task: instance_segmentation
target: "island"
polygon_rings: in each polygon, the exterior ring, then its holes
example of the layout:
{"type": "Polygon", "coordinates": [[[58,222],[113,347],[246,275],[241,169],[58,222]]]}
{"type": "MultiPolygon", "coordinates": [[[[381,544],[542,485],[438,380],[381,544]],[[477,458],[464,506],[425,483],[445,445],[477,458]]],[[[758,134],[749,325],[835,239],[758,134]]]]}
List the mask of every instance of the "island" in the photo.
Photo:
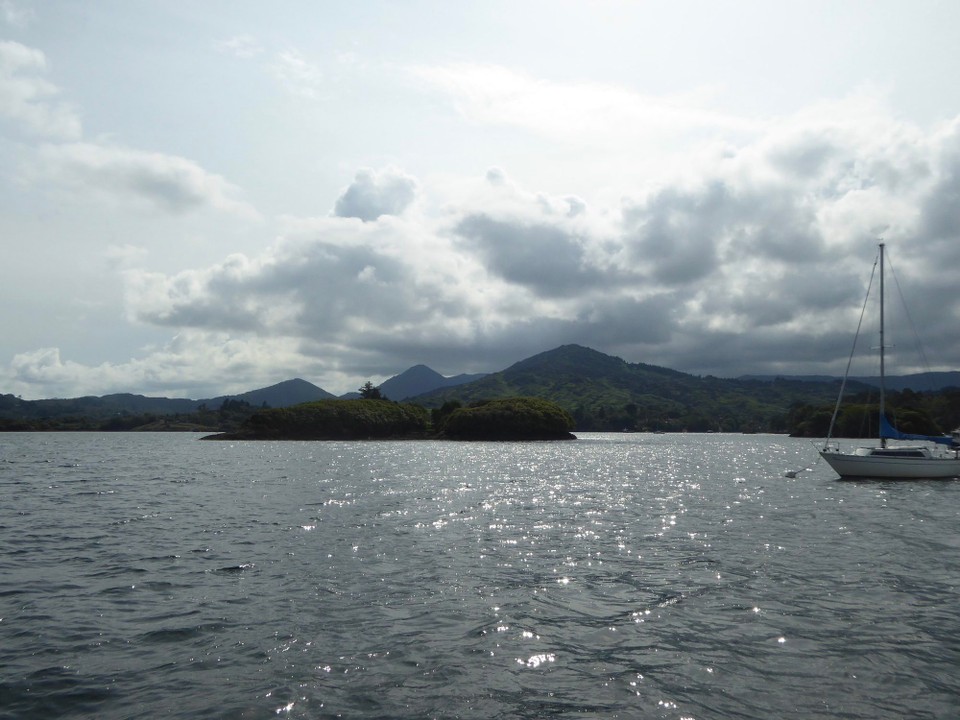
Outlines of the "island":
{"type": "Polygon", "coordinates": [[[554,402],[528,396],[476,402],[469,406],[456,408],[444,418],[441,428],[441,436],[452,439],[471,440],[557,440],[576,439],[571,431],[574,427],[573,417],[554,402]]]}
{"type": "Polygon", "coordinates": [[[553,402],[536,398],[518,397],[477,402],[465,407],[450,402],[432,413],[419,405],[395,402],[376,398],[319,400],[284,408],[264,409],[253,414],[235,431],[205,436],[204,440],[351,440],[384,439],[519,440],[543,440],[576,439],[572,432],[575,423],[569,414],[553,402]]]}

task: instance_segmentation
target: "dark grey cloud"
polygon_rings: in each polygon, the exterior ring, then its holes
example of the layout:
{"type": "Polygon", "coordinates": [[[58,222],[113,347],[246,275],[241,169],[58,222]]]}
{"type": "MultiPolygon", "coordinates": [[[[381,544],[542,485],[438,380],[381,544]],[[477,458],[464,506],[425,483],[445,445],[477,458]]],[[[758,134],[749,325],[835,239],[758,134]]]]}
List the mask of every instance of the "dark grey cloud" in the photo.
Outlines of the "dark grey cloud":
{"type": "Polygon", "coordinates": [[[353,182],[336,201],[334,212],[335,216],[347,218],[357,218],[365,222],[371,222],[384,215],[399,215],[415,200],[417,192],[417,184],[414,179],[396,170],[388,168],[379,172],[366,169],[358,172],[353,182]]]}
{"type": "Polygon", "coordinates": [[[676,330],[680,316],[672,311],[676,298],[667,294],[642,301],[624,299],[620,301],[600,299],[574,318],[547,317],[528,314],[490,323],[478,318],[467,336],[447,333],[391,332],[386,328],[357,337],[354,346],[365,359],[365,367],[370,374],[389,375],[418,363],[425,363],[444,374],[497,371],[534,354],[566,344],[582,344],[606,352],[616,353],[624,350],[636,356],[639,348],[649,348],[667,342],[676,330]]]}
{"type": "MultiPolygon", "coordinates": [[[[764,281],[751,282],[736,293],[718,293],[717,297],[711,296],[711,304],[717,314],[730,313],[747,319],[752,329],[787,324],[804,314],[814,312],[828,312],[832,309],[855,304],[860,296],[859,278],[842,275],[842,279],[852,282],[830,283],[824,276],[808,282],[797,276],[784,277],[778,274],[777,278],[764,281]]],[[[829,273],[830,278],[837,278],[839,274],[829,273]]]]}
{"type": "Polygon", "coordinates": [[[553,225],[498,219],[482,214],[466,216],[457,224],[455,231],[460,239],[460,245],[479,256],[489,271],[509,282],[526,287],[542,297],[561,297],[580,293],[599,284],[615,280],[612,274],[590,266],[587,261],[582,241],[573,233],[553,225]]]}
{"type": "Polygon", "coordinates": [[[640,204],[628,206],[623,212],[624,230],[633,259],[648,269],[649,277],[656,282],[671,285],[681,285],[697,281],[710,274],[717,265],[717,245],[728,224],[732,204],[726,187],[718,181],[703,190],[692,192],[672,188],[662,190],[640,204]]]}
{"type": "Polygon", "coordinates": [[[852,331],[832,330],[820,333],[807,330],[799,332],[782,327],[757,328],[749,332],[733,332],[712,330],[694,326],[675,336],[673,344],[660,346],[647,351],[648,362],[697,374],[724,377],[734,377],[746,374],[804,374],[837,373],[836,359],[846,360],[851,350],[852,331]]]}
{"type": "Polygon", "coordinates": [[[645,269],[650,280],[672,286],[699,283],[723,265],[761,259],[778,262],[811,263],[821,259],[825,243],[817,227],[816,206],[808,203],[806,198],[789,187],[775,186],[743,189],[733,187],[723,180],[717,180],[694,189],[666,188],[641,202],[626,205],[623,211],[624,241],[630,249],[632,258],[645,269]]]}
{"type": "Polygon", "coordinates": [[[921,207],[921,221],[919,237],[927,251],[937,254],[939,262],[960,260],[960,243],[955,241],[960,229],[960,120],[941,141],[941,150],[935,165],[932,169],[936,176],[936,181],[923,199],[921,207]]]}
{"type": "Polygon", "coordinates": [[[406,327],[428,323],[432,317],[448,317],[464,311],[454,299],[450,299],[431,281],[420,276],[416,265],[367,246],[345,247],[315,243],[304,253],[296,256],[296,261],[279,264],[264,275],[263,286],[269,289],[293,288],[301,308],[295,319],[298,332],[303,334],[334,333],[344,341],[361,345],[364,337],[384,332],[403,332],[406,327]]]}
{"type": "Polygon", "coordinates": [[[391,326],[415,321],[434,311],[437,298],[417,280],[413,267],[368,246],[345,247],[322,242],[303,245],[259,264],[239,268],[229,261],[199,276],[189,273],[171,279],[165,286],[167,301],[157,309],[147,308],[140,312],[140,320],[162,325],[272,334],[348,334],[353,328],[360,336],[366,327],[391,326]]]}

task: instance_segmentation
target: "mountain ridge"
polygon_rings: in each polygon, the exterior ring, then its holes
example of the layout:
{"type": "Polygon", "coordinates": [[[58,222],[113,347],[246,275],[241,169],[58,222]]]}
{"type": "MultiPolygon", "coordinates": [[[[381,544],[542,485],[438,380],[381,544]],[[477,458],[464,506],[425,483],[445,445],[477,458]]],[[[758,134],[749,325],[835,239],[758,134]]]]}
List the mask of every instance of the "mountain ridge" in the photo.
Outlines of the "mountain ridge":
{"type": "MultiPolygon", "coordinates": [[[[950,387],[960,387],[960,371],[929,371],[929,372],[901,375],[885,376],[884,381],[887,390],[904,390],[909,389],[917,392],[941,390],[950,387]]],[[[743,375],[736,379],[770,382],[779,379],[806,382],[832,382],[842,380],[838,377],[821,375],[743,375]]],[[[876,387],[880,386],[880,376],[850,376],[849,380],[876,387]]]]}
{"type": "Polygon", "coordinates": [[[75,416],[105,418],[125,414],[145,414],[168,415],[194,413],[204,408],[217,409],[228,401],[247,403],[252,406],[284,407],[314,400],[329,399],[336,396],[300,378],[294,378],[267,387],[233,395],[224,395],[213,398],[199,399],[153,397],[129,393],[122,393],[61,399],[22,400],[10,394],[0,395],[0,418],[11,419],[30,419],[75,416]]]}
{"type": "MultiPolygon", "coordinates": [[[[438,408],[457,403],[467,404],[521,394],[553,400],[574,417],[577,429],[614,431],[619,430],[786,432],[789,410],[796,404],[825,404],[835,402],[840,381],[817,383],[782,380],[767,382],[696,376],[667,368],[639,363],[631,363],[580,345],[565,345],[524,359],[497,373],[493,373],[480,380],[451,389],[440,388],[409,400],[427,407],[438,408]]],[[[868,389],[855,383],[847,383],[851,392],[868,389]]]]}
{"type": "MultiPolygon", "coordinates": [[[[437,410],[446,403],[467,403],[516,396],[542,397],[556,402],[576,419],[580,429],[621,429],[785,431],[785,417],[795,404],[834,404],[841,379],[824,376],[746,376],[730,379],[697,376],[654,365],[632,363],[584,346],[568,344],[527,357],[496,373],[444,377],[425,365],[416,365],[379,385],[382,393],[391,400],[414,402],[437,410]],[[414,394],[425,386],[429,390],[414,394]]],[[[105,420],[132,415],[167,415],[217,411],[237,403],[248,413],[264,405],[277,408],[336,396],[298,377],[265,388],[200,400],[150,397],[126,393],[66,399],[24,401],[11,395],[0,395],[0,420],[83,417],[105,420]]],[[[850,393],[869,391],[870,383],[847,382],[850,393]]],[[[937,373],[933,380],[948,381],[960,373],[937,373]]],[[[928,375],[909,376],[914,384],[928,375]]],[[[897,378],[888,378],[888,387],[896,387],[897,378]]]]}

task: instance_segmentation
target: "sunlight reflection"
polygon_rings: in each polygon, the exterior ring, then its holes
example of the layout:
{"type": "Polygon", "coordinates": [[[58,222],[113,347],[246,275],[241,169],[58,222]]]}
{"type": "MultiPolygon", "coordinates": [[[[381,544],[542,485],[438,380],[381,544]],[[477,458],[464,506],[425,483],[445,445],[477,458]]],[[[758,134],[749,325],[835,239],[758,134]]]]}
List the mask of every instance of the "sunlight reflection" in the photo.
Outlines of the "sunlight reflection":
{"type": "Polygon", "coordinates": [[[526,661],[522,658],[517,658],[517,663],[525,666],[528,668],[536,668],[545,663],[554,663],[556,658],[553,653],[542,653],[530,656],[526,661]]]}

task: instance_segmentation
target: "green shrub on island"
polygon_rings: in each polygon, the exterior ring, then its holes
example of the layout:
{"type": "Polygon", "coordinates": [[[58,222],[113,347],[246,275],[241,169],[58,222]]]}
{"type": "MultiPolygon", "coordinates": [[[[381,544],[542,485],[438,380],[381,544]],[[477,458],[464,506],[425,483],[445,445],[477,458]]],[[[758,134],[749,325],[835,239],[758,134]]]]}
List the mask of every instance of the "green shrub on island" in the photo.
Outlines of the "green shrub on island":
{"type": "Polygon", "coordinates": [[[366,399],[342,400],[334,399],[316,401],[284,408],[268,409],[255,413],[237,431],[213,436],[209,439],[302,440],[329,440],[416,437],[424,437],[428,430],[429,412],[418,405],[392,403],[388,400],[366,399]]]}
{"type": "Polygon", "coordinates": [[[446,418],[441,429],[441,435],[451,439],[474,440],[541,440],[576,439],[570,432],[574,426],[574,419],[558,405],[550,401],[528,397],[511,398],[478,402],[466,407],[454,409],[446,418]]]}

